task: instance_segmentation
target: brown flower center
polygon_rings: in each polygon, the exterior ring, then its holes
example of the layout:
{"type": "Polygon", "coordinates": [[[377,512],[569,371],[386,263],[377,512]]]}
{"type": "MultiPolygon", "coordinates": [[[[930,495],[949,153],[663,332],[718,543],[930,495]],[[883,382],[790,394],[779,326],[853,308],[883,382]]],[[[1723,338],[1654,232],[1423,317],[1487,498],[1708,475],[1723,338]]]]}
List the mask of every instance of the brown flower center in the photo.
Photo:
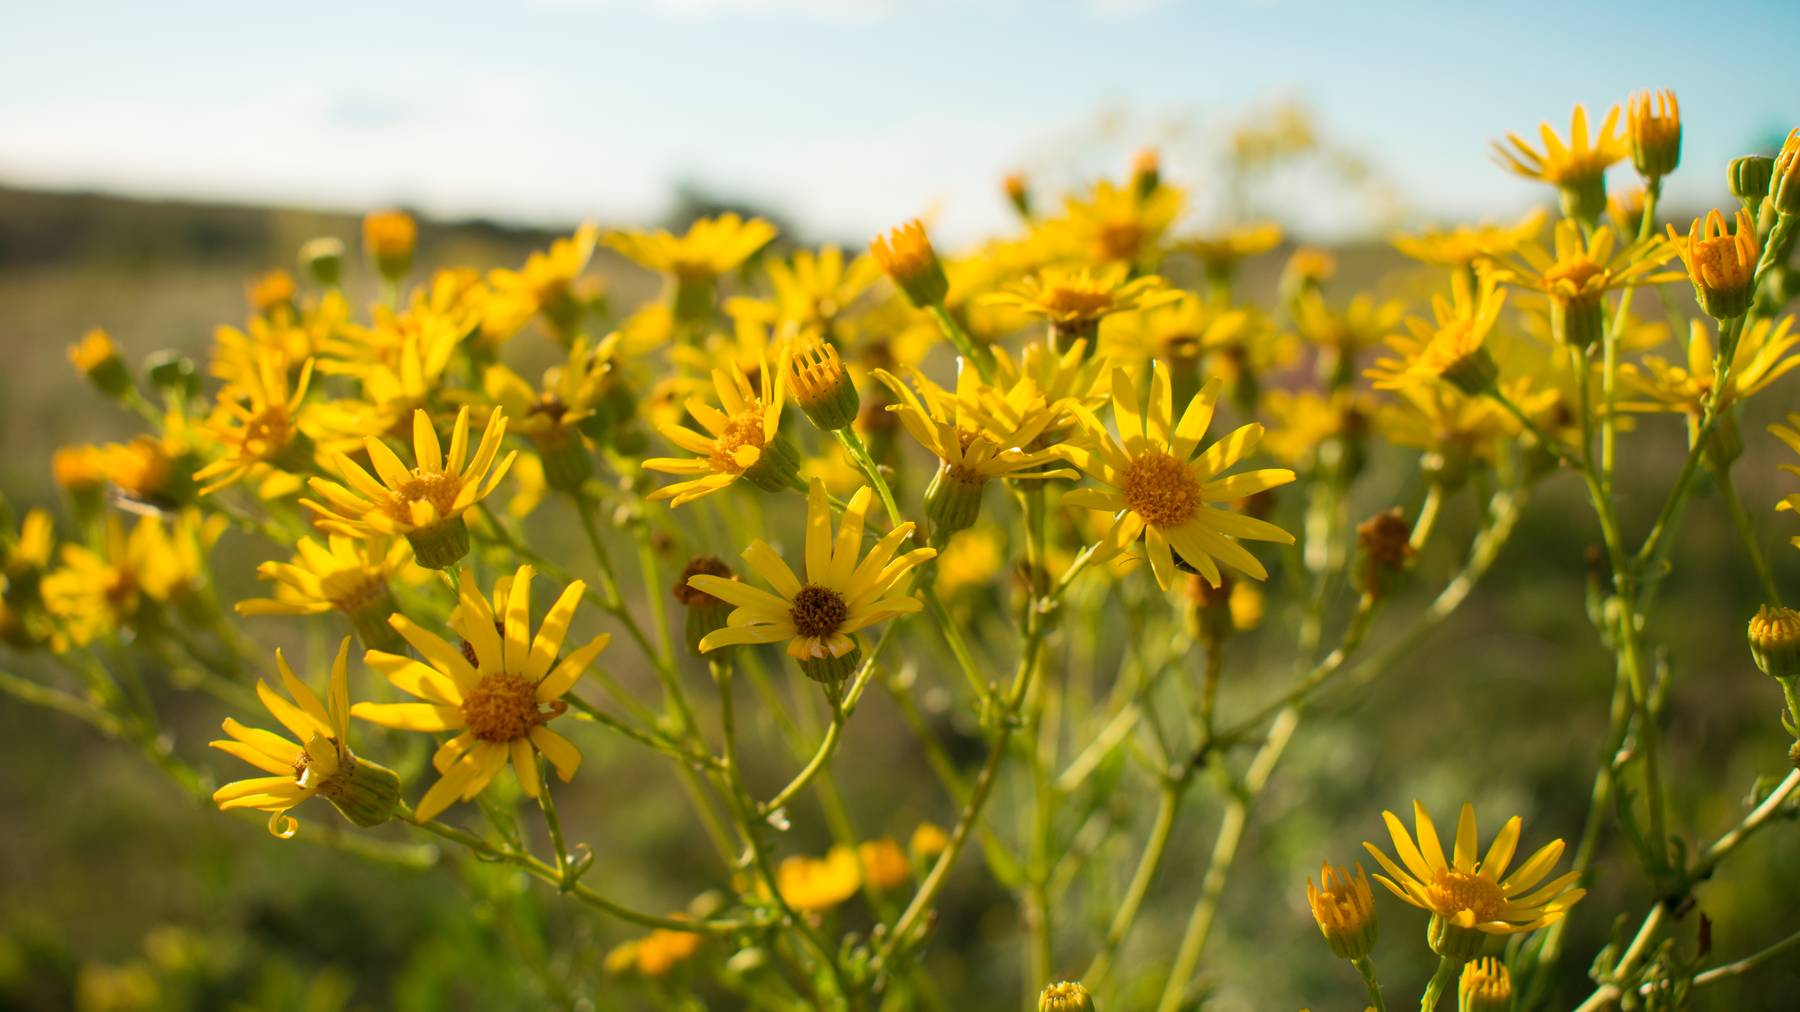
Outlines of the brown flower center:
{"type": "Polygon", "coordinates": [[[1101,260],[1128,260],[1135,259],[1144,242],[1144,230],[1136,223],[1128,220],[1104,223],[1095,236],[1095,248],[1101,260]]]}
{"type": "Polygon", "coordinates": [[[1113,294],[1109,289],[1101,288],[1075,287],[1060,285],[1053,288],[1042,297],[1042,304],[1058,315],[1079,319],[1093,319],[1105,314],[1113,305],[1113,294]]]}
{"type": "Polygon", "coordinates": [[[1203,487],[1185,463],[1164,451],[1150,450],[1134,459],[1124,472],[1121,488],[1128,507],[1150,524],[1160,527],[1176,527],[1188,519],[1199,509],[1203,487]]]}
{"type": "Polygon", "coordinates": [[[848,616],[847,603],[838,591],[815,584],[809,584],[802,587],[796,595],[790,608],[790,615],[800,636],[820,638],[829,636],[836,632],[848,616]]]}
{"type": "Polygon", "coordinates": [[[532,730],[557,714],[553,711],[548,713],[541,710],[536,695],[536,685],[530,680],[517,674],[498,672],[483,676],[473,691],[466,696],[462,705],[462,711],[467,727],[477,739],[488,742],[505,743],[525,738],[532,730]]]}
{"type": "Polygon", "coordinates": [[[1432,909],[1439,914],[1450,916],[1464,910],[1472,911],[1478,923],[1495,920],[1506,906],[1506,898],[1498,883],[1478,875],[1446,869],[1436,873],[1428,888],[1428,896],[1432,909]]]}

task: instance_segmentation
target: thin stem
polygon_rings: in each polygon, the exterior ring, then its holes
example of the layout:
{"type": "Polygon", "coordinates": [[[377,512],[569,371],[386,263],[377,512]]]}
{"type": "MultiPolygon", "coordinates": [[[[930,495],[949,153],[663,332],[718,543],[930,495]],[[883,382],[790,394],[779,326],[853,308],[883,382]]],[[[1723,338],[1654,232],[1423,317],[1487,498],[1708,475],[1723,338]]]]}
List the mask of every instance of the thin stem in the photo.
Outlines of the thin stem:
{"type": "Polygon", "coordinates": [[[845,448],[859,468],[869,479],[882,501],[891,524],[897,527],[904,521],[888,484],[860,436],[849,426],[832,431],[834,435],[845,448]]]}
{"type": "Polygon", "coordinates": [[[1370,1006],[1375,1012],[1385,1012],[1385,1003],[1381,993],[1375,969],[1371,959],[1365,957],[1354,960],[1352,964],[1364,981],[1369,996],[1370,1006]]]}
{"type": "Polygon", "coordinates": [[[993,365],[990,353],[976,343],[948,312],[940,302],[928,310],[946,336],[956,348],[963,359],[973,365],[983,382],[991,382],[993,378],[993,365]]]}
{"type": "Polygon", "coordinates": [[[1110,971],[1112,960],[1137,917],[1168,846],[1180,804],[1190,779],[1184,776],[1165,781],[1159,796],[1159,802],[1151,830],[1123,900],[1109,927],[1101,949],[1089,964],[1081,979],[1091,989],[1098,989],[1110,971]]]}
{"type": "Polygon", "coordinates": [[[1436,970],[1430,979],[1421,998],[1421,1012],[1432,1012],[1437,1006],[1443,993],[1456,977],[1463,965],[1461,961],[1453,960],[1447,956],[1442,956],[1436,970]]]}
{"type": "Polygon", "coordinates": [[[553,851],[555,869],[559,886],[566,889],[570,882],[570,868],[562,829],[552,796],[547,768],[542,755],[533,758],[538,767],[538,803],[545,820],[553,851]]]}
{"type": "Polygon", "coordinates": [[[1768,561],[1758,542],[1753,523],[1744,508],[1733,482],[1729,465],[1722,464],[1714,469],[1720,493],[1738,535],[1759,579],[1767,604],[1780,606],[1781,598],[1768,561]]]}
{"type": "Polygon", "coordinates": [[[765,817],[784,807],[822,771],[833,755],[840,740],[843,727],[873,674],[877,659],[898,626],[890,623],[874,646],[863,659],[860,666],[850,681],[841,701],[833,709],[832,718],[814,755],[789,783],[768,800],[755,806],[758,816],[765,817]]]}

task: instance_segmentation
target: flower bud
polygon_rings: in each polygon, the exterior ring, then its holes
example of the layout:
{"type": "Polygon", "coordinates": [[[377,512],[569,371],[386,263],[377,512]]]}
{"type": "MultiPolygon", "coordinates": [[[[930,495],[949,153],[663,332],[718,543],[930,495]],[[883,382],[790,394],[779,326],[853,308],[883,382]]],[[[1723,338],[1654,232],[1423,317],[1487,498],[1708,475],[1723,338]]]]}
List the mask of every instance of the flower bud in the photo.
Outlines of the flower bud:
{"type": "Polygon", "coordinates": [[[1041,992],[1038,1006],[1039,1012],[1094,1012],[1096,1006],[1089,992],[1080,982],[1064,982],[1052,983],[1041,992]]]}
{"type": "Polygon", "coordinates": [[[265,316],[285,307],[291,312],[297,288],[293,278],[286,270],[273,269],[250,281],[246,288],[247,300],[254,311],[265,316]]]}
{"type": "Polygon", "coordinates": [[[1133,158],[1131,173],[1131,186],[1133,194],[1140,200],[1148,198],[1160,185],[1160,161],[1158,152],[1153,148],[1146,148],[1139,151],[1133,158]]]}
{"type": "Polygon", "coordinates": [[[1010,173],[1003,178],[1002,187],[1008,201],[1021,218],[1029,220],[1031,216],[1031,203],[1026,181],[1023,175],[1018,173],[1010,173]]]}
{"type": "Polygon", "coordinates": [[[122,400],[132,390],[132,379],[118,348],[103,329],[95,328],[89,330],[77,344],[71,346],[68,351],[69,360],[105,396],[115,401],[122,400]]]}
{"type": "Polygon", "coordinates": [[[1332,952],[1344,960],[1365,959],[1377,938],[1372,893],[1365,874],[1359,862],[1354,878],[1346,870],[1323,863],[1318,887],[1308,878],[1306,889],[1308,904],[1316,923],[1332,952]]]}
{"type": "Polygon", "coordinates": [[[344,243],[335,237],[320,237],[308,241],[301,246],[298,253],[298,261],[303,272],[316,284],[324,288],[336,288],[341,281],[344,255],[344,243]]]}
{"type": "Polygon", "coordinates": [[[1362,593],[1373,598],[1388,597],[1402,585],[1416,551],[1410,543],[1412,529],[1401,508],[1395,507],[1369,518],[1357,527],[1357,560],[1353,577],[1356,588],[1362,593]]]}
{"type": "Polygon", "coordinates": [[[1781,606],[1762,605],[1748,625],[1748,638],[1752,656],[1758,668],[1766,674],[1778,679],[1789,679],[1800,676],[1800,612],[1781,606]]]}
{"type": "Polygon", "coordinates": [[[411,216],[399,210],[371,212],[364,218],[363,229],[365,247],[383,278],[396,285],[411,268],[417,237],[417,224],[411,216]]]}
{"type": "Polygon", "coordinates": [[[948,282],[941,264],[921,223],[916,218],[871,241],[871,252],[877,262],[916,308],[941,307],[948,291],[948,282]]]}
{"type": "Polygon", "coordinates": [[[1669,175],[1679,164],[1682,134],[1679,107],[1673,92],[1665,89],[1659,92],[1645,91],[1631,97],[1628,106],[1628,132],[1633,163],[1639,174],[1648,179],[1669,175]]]}
{"type": "Polygon", "coordinates": [[[828,343],[814,339],[798,345],[788,361],[790,393],[811,421],[822,430],[833,431],[848,427],[856,420],[860,407],[858,393],[845,368],[835,347],[828,343]]]}
{"type": "Polygon", "coordinates": [[[1512,984],[1509,972],[1504,963],[1493,957],[1483,957],[1464,964],[1458,983],[1458,1012],[1507,1012],[1511,1005],[1512,984]]]}
{"type": "Polygon", "coordinates": [[[923,866],[932,862],[947,849],[950,839],[942,828],[933,823],[925,822],[917,826],[909,841],[909,854],[918,865],[923,866]]]}
{"type": "Polygon", "coordinates": [[[861,662],[862,652],[859,645],[853,645],[852,650],[841,656],[834,656],[827,651],[823,657],[798,658],[798,663],[803,673],[810,679],[821,684],[834,707],[840,703],[844,686],[861,662]]]}
{"type": "Polygon", "coordinates": [[[690,578],[697,575],[709,575],[729,579],[735,578],[735,574],[728,564],[713,556],[697,556],[690,560],[683,569],[673,589],[674,598],[685,608],[685,639],[690,650],[699,655],[699,643],[708,634],[725,627],[732,607],[730,603],[689,585],[690,578]]]}
{"type": "Polygon", "coordinates": [[[1769,194],[1774,175],[1774,159],[1760,154],[1736,158],[1728,165],[1728,183],[1731,193],[1754,215],[1762,202],[1769,194]]]}
{"type": "Polygon", "coordinates": [[[572,428],[559,427],[534,440],[544,471],[546,484],[552,489],[565,492],[576,492],[593,473],[591,457],[580,433],[572,428]]]}
{"type": "Polygon", "coordinates": [[[743,470],[742,477],[764,491],[777,492],[802,487],[799,477],[800,458],[784,433],[778,432],[775,437],[763,446],[759,457],[751,466],[743,470]]]}
{"type": "Polygon", "coordinates": [[[1773,176],[1771,194],[1776,211],[1784,215],[1800,215],[1800,128],[1791,130],[1772,165],[1773,176]]]}
{"type": "Polygon", "coordinates": [[[1441,376],[1462,392],[1472,397],[1478,397],[1493,389],[1499,373],[1497,365],[1485,345],[1478,345],[1444,367],[1441,376]]]}

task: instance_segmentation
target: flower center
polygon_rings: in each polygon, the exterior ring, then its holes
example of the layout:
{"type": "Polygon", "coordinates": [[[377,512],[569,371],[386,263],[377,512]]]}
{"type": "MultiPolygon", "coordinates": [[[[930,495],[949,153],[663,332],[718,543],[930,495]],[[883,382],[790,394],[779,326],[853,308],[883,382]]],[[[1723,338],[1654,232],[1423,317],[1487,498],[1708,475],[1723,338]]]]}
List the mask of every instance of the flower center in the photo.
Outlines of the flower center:
{"type": "Polygon", "coordinates": [[[745,471],[745,465],[738,462],[736,455],[740,448],[749,447],[761,450],[765,445],[763,427],[763,405],[757,400],[744,411],[730,417],[722,432],[718,434],[710,460],[711,465],[715,471],[736,475],[745,471]]]}
{"type": "Polygon", "coordinates": [[[1560,281],[1567,281],[1578,293],[1593,279],[1605,273],[1601,267],[1585,257],[1578,257],[1558,262],[1545,272],[1544,278],[1551,286],[1560,281]]]}
{"type": "Polygon", "coordinates": [[[1751,280],[1753,266],[1740,261],[1735,237],[1728,234],[1694,242],[1691,253],[1696,273],[1705,284],[1713,289],[1726,290],[1742,287],[1751,280]]]}
{"type": "Polygon", "coordinates": [[[1506,897],[1497,883],[1482,876],[1446,869],[1436,873],[1428,888],[1428,897],[1434,911],[1449,917],[1464,910],[1472,911],[1478,923],[1494,920],[1505,907],[1506,897]]]}
{"type": "Polygon", "coordinates": [[[815,584],[809,584],[802,587],[796,595],[790,608],[790,615],[798,633],[804,637],[822,638],[834,634],[848,617],[847,603],[838,591],[815,584]]]}
{"type": "Polygon", "coordinates": [[[1043,296],[1042,304],[1057,314],[1080,319],[1091,319],[1103,315],[1113,304],[1112,291],[1102,288],[1059,286],[1053,288],[1043,296]]]}
{"type": "Polygon", "coordinates": [[[320,582],[321,595],[337,609],[348,614],[353,614],[382,595],[386,589],[385,580],[378,576],[372,576],[365,570],[342,570],[325,575],[320,582]]]}
{"type": "Polygon", "coordinates": [[[395,489],[388,505],[388,511],[394,518],[403,522],[411,522],[410,504],[419,501],[428,502],[435,508],[440,518],[450,515],[462,484],[458,476],[445,472],[428,472],[415,468],[409,477],[395,489]]]}
{"type": "Polygon", "coordinates": [[[1124,473],[1121,488],[1128,507],[1150,524],[1160,527],[1175,527],[1186,521],[1199,509],[1203,487],[1186,464],[1167,452],[1152,450],[1134,458],[1124,473]]]}
{"type": "Polygon", "coordinates": [[[1096,249],[1102,260],[1130,260],[1136,257],[1144,241],[1144,230],[1136,223],[1129,220],[1104,223],[1098,231],[1095,241],[1096,249]]]}
{"type": "Polygon", "coordinates": [[[246,453],[260,457],[272,456],[288,444],[293,430],[290,415],[284,405],[271,405],[247,420],[244,427],[241,444],[246,453]]]}
{"type": "Polygon", "coordinates": [[[498,672],[483,676],[473,691],[466,696],[461,710],[469,730],[477,739],[488,742],[504,743],[524,738],[536,727],[546,722],[555,712],[546,713],[541,710],[536,695],[536,685],[530,680],[517,674],[498,672]]]}

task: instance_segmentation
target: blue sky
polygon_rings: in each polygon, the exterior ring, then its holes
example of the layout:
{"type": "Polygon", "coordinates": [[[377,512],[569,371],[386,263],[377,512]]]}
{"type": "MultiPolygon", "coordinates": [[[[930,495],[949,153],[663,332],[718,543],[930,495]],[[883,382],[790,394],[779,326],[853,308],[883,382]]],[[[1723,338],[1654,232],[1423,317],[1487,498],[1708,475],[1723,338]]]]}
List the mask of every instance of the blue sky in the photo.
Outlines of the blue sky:
{"type": "MultiPolygon", "coordinates": [[[[929,209],[949,234],[967,236],[1005,221],[993,183],[1007,169],[1047,167],[1073,179],[1121,167],[1132,150],[1183,122],[1196,153],[1234,117],[1288,98],[1309,104],[1327,136],[1354,148],[1391,179],[1417,217],[1511,213],[1545,194],[1493,166],[1487,143],[1508,129],[1527,134],[1544,118],[1565,129],[1573,101],[1601,108],[1642,87],[1674,87],[1687,125],[1683,168],[1669,186],[1682,203],[1723,202],[1723,162],[1800,121],[1799,3],[1376,3],[1297,0],[546,0],[521,4],[379,3],[50,5],[0,0],[0,180],[165,195],[352,207],[403,201],[433,211],[555,222],[594,216],[604,223],[654,219],[679,178],[770,202],[811,233],[852,238],[929,209]],[[1092,126],[1108,113],[1118,128],[1096,141],[1092,126]]],[[[1170,176],[1204,172],[1203,158],[1170,154],[1170,176]]],[[[1308,220],[1319,228],[1345,226],[1327,209],[1308,220]]]]}

